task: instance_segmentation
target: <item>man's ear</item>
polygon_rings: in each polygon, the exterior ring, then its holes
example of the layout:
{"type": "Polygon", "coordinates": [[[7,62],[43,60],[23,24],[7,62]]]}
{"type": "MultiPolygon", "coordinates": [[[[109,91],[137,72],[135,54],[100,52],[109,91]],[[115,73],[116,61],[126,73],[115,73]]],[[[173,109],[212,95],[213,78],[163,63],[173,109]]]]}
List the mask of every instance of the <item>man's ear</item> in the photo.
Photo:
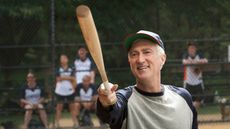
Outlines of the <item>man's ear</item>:
{"type": "Polygon", "coordinates": [[[161,69],[162,69],[164,64],[165,64],[167,56],[165,55],[167,54],[162,54],[160,58],[161,62],[161,69]]]}
{"type": "Polygon", "coordinates": [[[128,56],[128,62],[130,62],[130,58],[128,53],[127,58],[128,56]]]}

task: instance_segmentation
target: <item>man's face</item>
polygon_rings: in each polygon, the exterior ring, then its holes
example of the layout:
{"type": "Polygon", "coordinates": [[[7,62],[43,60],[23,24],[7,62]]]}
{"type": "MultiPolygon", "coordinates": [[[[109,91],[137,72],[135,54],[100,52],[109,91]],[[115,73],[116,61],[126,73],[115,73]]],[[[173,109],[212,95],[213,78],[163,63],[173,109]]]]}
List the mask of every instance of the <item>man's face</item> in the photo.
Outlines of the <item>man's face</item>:
{"type": "Polygon", "coordinates": [[[192,45],[191,45],[189,46],[188,47],[188,54],[193,57],[196,55],[196,50],[197,52],[196,46],[192,45]]]}
{"type": "Polygon", "coordinates": [[[78,51],[78,55],[81,60],[85,60],[87,55],[87,50],[84,48],[80,48],[78,51]]]}
{"type": "Polygon", "coordinates": [[[60,58],[60,62],[63,66],[64,65],[68,64],[68,57],[65,55],[61,55],[60,58]]]}
{"type": "Polygon", "coordinates": [[[89,87],[91,83],[91,79],[90,76],[85,76],[83,79],[83,84],[84,88],[88,88],[89,87]]]}
{"type": "Polygon", "coordinates": [[[36,80],[33,74],[31,73],[28,74],[26,79],[28,84],[30,84],[35,83],[35,79],[36,80]]]}
{"type": "Polygon", "coordinates": [[[160,75],[160,71],[165,60],[165,55],[163,54],[159,54],[158,45],[147,40],[139,40],[134,43],[129,51],[128,56],[129,61],[131,69],[131,70],[134,75],[138,80],[142,80],[154,78],[156,75],[160,75]]]}

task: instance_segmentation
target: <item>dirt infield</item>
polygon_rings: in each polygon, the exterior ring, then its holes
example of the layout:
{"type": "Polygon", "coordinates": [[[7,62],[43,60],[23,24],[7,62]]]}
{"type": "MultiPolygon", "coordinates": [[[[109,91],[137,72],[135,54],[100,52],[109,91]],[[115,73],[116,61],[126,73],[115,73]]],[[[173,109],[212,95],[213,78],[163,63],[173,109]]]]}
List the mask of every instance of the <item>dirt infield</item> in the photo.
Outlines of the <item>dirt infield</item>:
{"type": "MultiPolygon", "coordinates": [[[[230,122],[217,122],[215,123],[199,123],[199,129],[230,129],[230,122]]],[[[221,120],[221,115],[219,114],[207,114],[203,115],[198,115],[198,120],[200,121],[204,121],[221,120]]],[[[72,118],[62,118],[60,122],[61,128],[62,129],[71,129],[73,124],[72,120],[70,119],[72,118]]],[[[108,127],[101,127],[100,124],[99,120],[94,116],[92,120],[93,120],[93,123],[94,127],[81,127],[78,129],[108,129],[108,127]]],[[[54,124],[52,123],[50,123],[49,128],[52,129],[54,128],[54,124]]],[[[1,126],[0,128],[1,129],[1,126]]]]}
{"type": "Polygon", "coordinates": [[[198,115],[198,120],[201,121],[217,121],[221,120],[221,114],[206,114],[204,115],[198,115]]]}
{"type": "MultiPolygon", "coordinates": [[[[230,129],[230,122],[227,122],[223,123],[211,123],[199,124],[199,129],[230,129]]],[[[199,119],[206,120],[210,119],[210,117],[213,121],[214,120],[220,119],[221,116],[219,114],[216,114],[212,115],[201,115],[200,114],[199,119]]],[[[64,127],[69,127],[69,125],[72,125],[72,121],[69,119],[62,119],[61,124],[64,127]]],[[[93,129],[100,128],[99,125],[100,127],[99,121],[97,119],[93,119],[93,122],[95,127],[94,128],[90,128],[93,129]]]]}
{"type": "MultiPolygon", "coordinates": [[[[230,129],[230,122],[226,122],[222,123],[207,123],[199,124],[199,129],[230,129]]],[[[207,114],[205,115],[199,115],[198,118],[199,121],[214,120],[219,120],[221,119],[221,115],[219,114],[207,114]]],[[[60,123],[62,126],[63,127],[71,127],[69,126],[73,124],[71,120],[72,119],[64,118],[60,121],[60,123]]],[[[95,119],[93,119],[94,126],[95,127],[90,129],[99,128],[100,128],[100,125],[98,119],[93,118],[95,119]]],[[[52,127],[51,125],[50,127],[52,127]]]]}
{"type": "MultiPolygon", "coordinates": [[[[207,123],[199,124],[199,129],[230,129],[230,122],[223,122],[219,123],[207,123]]],[[[201,121],[220,121],[221,119],[221,114],[207,114],[205,115],[198,115],[198,120],[201,121]]]]}
{"type": "Polygon", "coordinates": [[[205,124],[201,124],[199,125],[199,129],[230,129],[230,122],[226,123],[228,122],[224,123],[217,123],[205,124]]]}

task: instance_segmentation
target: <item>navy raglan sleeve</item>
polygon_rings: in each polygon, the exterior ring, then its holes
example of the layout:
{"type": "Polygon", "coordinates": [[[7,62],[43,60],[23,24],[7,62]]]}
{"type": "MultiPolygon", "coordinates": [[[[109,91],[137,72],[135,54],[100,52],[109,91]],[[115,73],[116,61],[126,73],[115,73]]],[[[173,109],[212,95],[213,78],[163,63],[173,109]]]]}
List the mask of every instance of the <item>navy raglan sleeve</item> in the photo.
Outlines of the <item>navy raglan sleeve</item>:
{"type": "Polygon", "coordinates": [[[22,87],[20,90],[20,99],[25,99],[25,89],[26,91],[25,87],[22,87]]]}
{"type": "Polygon", "coordinates": [[[182,59],[188,59],[188,53],[184,53],[182,57],[182,59]]]}
{"type": "Polygon", "coordinates": [[[197,112],[194,106],[193,107],[192,99],[191,95],[186,89],[173,86],[170,86],[171,90],[172,90],[177,93],[185,99],[190,108],[193,113],[193,116],[192,129],[198,129],[197,114],[197,112]]]}
{"type": "Polygon", "coordinates": [[[128,100],[132,93],[132,88],[134,87],[128,87],[124,89],[122,89],[117,91],[116,95],[117,97],[117,101],[114,105],[109,107],[110,108],[104,108],[100,102],[101,101],[97,100],[97,108],[96,113],[100,120],[109,124],[111,129],[120,129],[122,125],[124,119],[126,118],[127,114],[127,106],[128,100]]]}
{"type": "Polygon", "coordinates": [[[90,58],[89,58],[91,62],[90,69],[90,71],[92,71],[96,70],[96,65],[92,59],[90,58]]]}
{"type": "Polygon", "coordinates": [[[192,129],[198,129],[197,116],[197,112],[194,106],[193,107],[192,98],[190,94],[186,89],[182,88],[180,88],[180,89],[182,93],[181,95],[183,96],[191,109],[193,113],[193,118],[192,129]]]}
{"type": "Polygon", "coordinates": [[[45,92],[44,88],[40,88],[41,92],[40,96],[41,98],[45,98],[45,92]]]}
{"type": "Polygon", "coordinates": [[[60,76],[59,68],[57,68],[55,72],[55,76],[58,77],[60,76]]]}
{"type": "Polygon", "coordinates": [[[198,55],[200,59],[204,59],[205,58],[203,54],[204,53],[199,52],[198,55]]]}
{"type": "Polygon", "coordinates": [[[91,85],[91,86],[93,90],[93,95],[92,93],[93,97],[95,95],[97,95],[97,90],[95,85],[91,85]]]}
{"type": "Polygon", "coordinates": [[[75,95],[78,97],[80,97],[80,90],[82,86],[81,82],[80,84],[78,84],[76,88],[75,95]]]}
{"type": "Polygon", "coordinates": [[[71,76],[74,77],[75,77],[75,71],[72,67],[71,69],[71,76]]]}

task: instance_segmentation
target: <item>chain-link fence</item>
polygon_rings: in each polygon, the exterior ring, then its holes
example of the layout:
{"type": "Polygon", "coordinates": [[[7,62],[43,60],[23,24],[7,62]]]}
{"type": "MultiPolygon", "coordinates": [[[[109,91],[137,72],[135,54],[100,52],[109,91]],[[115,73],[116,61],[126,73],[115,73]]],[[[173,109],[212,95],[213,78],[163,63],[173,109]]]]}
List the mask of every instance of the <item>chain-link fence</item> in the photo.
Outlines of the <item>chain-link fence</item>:
{"type": "MultiPolygon", "coordinates": [[[[54,89],[55,85],[55,70],[58,66],[59,62],[58,58],[61,53],[66,53],[70,60],[70,65],[75,60],[78,46],[82,45],[84,41],[77,22],[75,18],[75,7],[81,2],[77,1],[54,1],[56,0],[45,1],[14,0],[10,2],[6,0],[2,1],[0,7],[0,61],[0,92],[2,96],[0,99],[0,122],[5,123],[11,121],[19,127],[23,124],[24,112],[20,105],[19,95],[21,86],[25,85],[27,71],[32,70],[36,73],[38,84],[44,88],[46,93],[46,108],[49,118],[50,127],[53,127],[55,115],[54,89]]],[[[108,10],[121,4],[115,3],[112,5],[105,6],[93,1],[86,3],[92,7],[92,12],[95,17],[105,17],[101,19],[95,19],[95,23],[98,28],[99,35],[102,40],[102,47],[105,63],[107,73],[110,81],[119,84],[119,88],[135,84],[135,79],[130,71],[126,53],[121,42],[128,33],[135,31],[140,27],[158,31],[162,37],[166,49],[167,61],[162,71],[162,83],[183,87],[184,69],[184,65],[182,65],[182,56],[187,50],[187,41],[193,41],[197,43],[198,50],[203,52],[204,55],[210,62],[202,65],[203,77],[205,89],[203,94],[194,94],[194,96],[201,96],[204,98],[198,111],[199,123],[224,122],[229,122],[230,118],[230,64],[228,61],[228,52],[227,48],[230,42],[225,33],[219,38],[204,38],[197,36],[200,39],[184,39],[172,40],[169,35],[163,32],[167,28],[161,28],[167,24],[163,21],[169,12],[163,12],[163,16],[159,16],[160,11],[164,9],[166,5],[155,1],[151,5],[155,4],[159,6],[152,11],[149,5],[146,11],[154,16],[147,19],[156,23],[150,27],[150,22],[139,20],[143,18],[134,12],[127,13],[124,9],[129,9],[128,5],[124,4],[122,12],[116,11],[102,15],[100,12],[108,10]],[[120,19],[115,24],[107,25],[115,19],[120,19]],[[115,13],[122,13],[122,17],[116,17],[115,13]]],[[[66,127],[72,127],[70,116],[64,114],[65,120],[64,122],[66,127]]],[[[96,126],[100,126],[100,122],[96,118],[94,113],[92,117],[96,126]]],[[[142,3],[134,2],[132,6],[142,8],[141,4],[149,2],[145,1],[142,3]]],[[[96,84],[99,85],[101,81],[97,72],[96,77],[96,84]]],[[[183,37],[190,38],[188,35],[183,37]]]]}

